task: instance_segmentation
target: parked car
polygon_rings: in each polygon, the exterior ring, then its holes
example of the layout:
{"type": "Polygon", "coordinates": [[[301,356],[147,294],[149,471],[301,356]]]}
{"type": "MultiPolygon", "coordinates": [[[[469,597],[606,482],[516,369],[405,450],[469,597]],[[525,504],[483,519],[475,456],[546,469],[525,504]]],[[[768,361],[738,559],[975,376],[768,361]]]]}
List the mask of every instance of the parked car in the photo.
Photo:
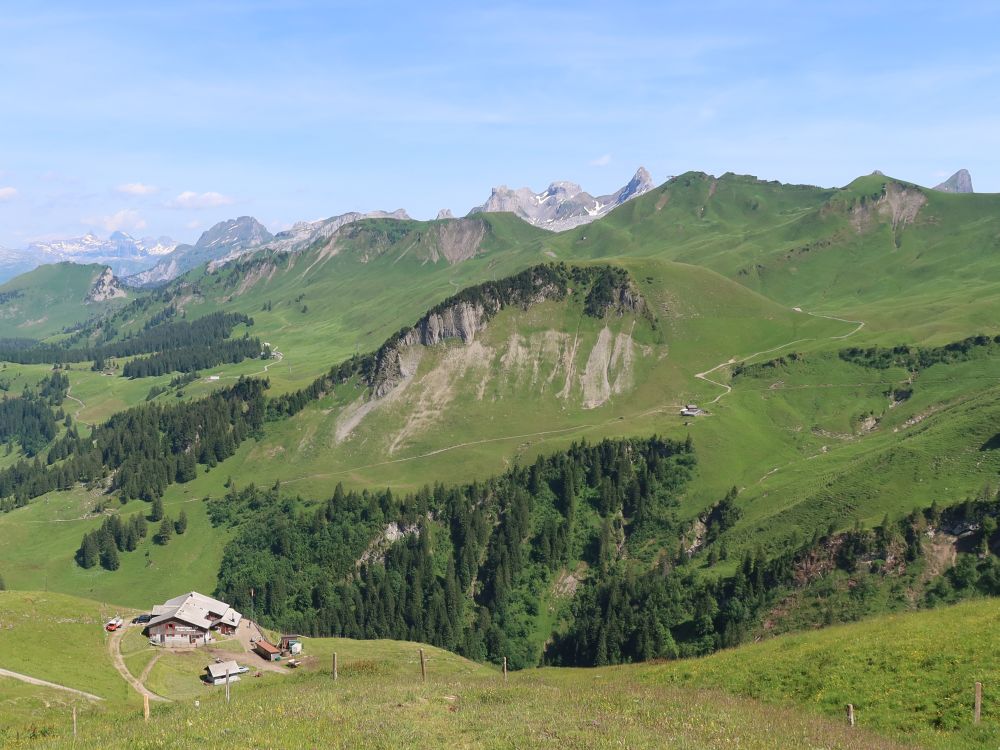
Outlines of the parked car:
{"type": "Polygon", "coordinates": [[[141,614],[132,619],[132,624],[145,624],[151,621],[153,615],[149,614],[141,614]]]}
{"type": "Polygon", "coordinates": [[[107,631],[112,632],[116,631],[122,627],[124,623],[123,619],[119,616],[117,616],[106,623],[105,628],[107,631]]]}

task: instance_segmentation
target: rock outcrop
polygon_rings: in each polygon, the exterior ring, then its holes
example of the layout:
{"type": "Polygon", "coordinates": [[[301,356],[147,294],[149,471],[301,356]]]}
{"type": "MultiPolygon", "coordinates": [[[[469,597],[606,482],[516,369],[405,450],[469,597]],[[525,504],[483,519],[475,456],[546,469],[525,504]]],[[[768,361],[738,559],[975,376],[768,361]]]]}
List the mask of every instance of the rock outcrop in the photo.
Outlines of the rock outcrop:
{"type": "Polygon", "coordinates": [[[107,267],[95,281],[87,295],[85,301],[87,303],[98,303],[117,298],[123,298],[127,296],[127,293],[115,276],[111,268],[107,267]]]}
{"type": "Polygon", "coordinates": [[[583,269],[571,269],[564,266],[537,266],[508,279],[472,287],[445,301],[424,315],[413,327],[404,329],[384,344],[375,355],[365,375],[373,399],[383,398],[410,374],[401,352],[409,346],[432,346],[455,338],[469,345],[494,316],[504,308],[517,306],[525,309],[545,301],[565,299],[571,286],[589,285],[590,289],[584,297],[584,312],[593,317],[604,318],[607,314],[645,313],[645,301],[634,287],[626,271],[608,266],[583,269]]]}
{"type": "Polygon", "coordinates": [[[938,191],[953,193],[973,193],[974,191],[970,173],[965,169],[960,169],[948,179],[933,188],[938,191]]]}

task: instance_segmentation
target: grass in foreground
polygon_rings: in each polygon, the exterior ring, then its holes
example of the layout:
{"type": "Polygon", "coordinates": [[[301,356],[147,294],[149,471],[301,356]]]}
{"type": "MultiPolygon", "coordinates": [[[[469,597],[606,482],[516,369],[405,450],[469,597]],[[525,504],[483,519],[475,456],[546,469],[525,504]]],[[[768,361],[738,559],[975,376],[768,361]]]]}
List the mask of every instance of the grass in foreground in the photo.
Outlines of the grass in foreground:
{"type": "MultiPolygon", "coordinates": [[[[145,725],[138,710],[82,722],[77,747],[127,746],[131,748],[216,747],[337,748],[459,747],[468,748],[550,747],[715,748],[893,748],[902,746],[832,721],[713,692],[643,685],[629,669],[565,672],[549,669],[511,675],[506,687],[497,673],[448,676],[431,673],[426,686],[419,682],[419,671],[399,676],[381,660],[362,660],[353,664],[346,660],[338,683],[325,674],[291,675],[267,687],[245,680],[233,687],[233,703],[226,705],[220,688],[195,707],[192,700],[163,707],[154,705],[152,721],[145,725]]],[[[73,744],[68,727],[59,727],[47,741],[13,741],[13,747],[64,747],[73,744]]]]}
{"type": "Polygon", "coordinates": [[[786,636],[698,659],[639,669],[644,683],[701,689],[710,688],[769,702],[803,707],[833,717],[843,716],[847,702],[855,705],[859,725],[890,735],[906,737],[929,747],[952,748],[1000,747],[1000,656],[995,647],[1000,631],[1000,601],[976,600],[935,610],[885,616],[853,624],[786,636]],[[983,722],[977,727],[972,722],[975,681],[984,683],[983,722]]]}

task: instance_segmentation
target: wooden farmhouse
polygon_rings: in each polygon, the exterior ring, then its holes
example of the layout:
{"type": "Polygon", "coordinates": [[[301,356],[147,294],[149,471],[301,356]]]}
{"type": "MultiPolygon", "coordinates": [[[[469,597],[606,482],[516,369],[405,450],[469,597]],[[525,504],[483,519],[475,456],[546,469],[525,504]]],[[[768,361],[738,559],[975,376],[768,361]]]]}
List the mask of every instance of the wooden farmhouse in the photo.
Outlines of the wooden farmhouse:
{"type": "Polygon", "coordinates": [[[191,592],[171,599],[153,608],[153,616],[144,631],[154,645],[173,646],[197,646],[207,644],[211,639],[210,632],[214,631],[223,635],[233,635],[243,616],[227,604],[196,592],[191,592]]]}

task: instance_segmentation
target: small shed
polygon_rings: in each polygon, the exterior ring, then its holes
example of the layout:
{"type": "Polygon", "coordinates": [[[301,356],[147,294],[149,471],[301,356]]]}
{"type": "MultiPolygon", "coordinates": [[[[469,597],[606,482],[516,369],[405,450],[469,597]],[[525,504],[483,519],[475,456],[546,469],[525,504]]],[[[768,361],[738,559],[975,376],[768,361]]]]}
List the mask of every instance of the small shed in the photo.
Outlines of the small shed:
{"type": "Polygon", "coordinates": [[[238,681],[240,679],[238,674],[240,667],[236,661],[231,660],[226,662],[208,664],[205,669],[206,674],[204,678],[207,683],[214,685],[222,685],[226,683],[228,673],[230,683],[238,681]]]}
{"type": "Polygon", "coordinates": [[[294,655],[302,653],[302,644],[301,640],[302,636],[298,634],[286,634],[281,637],[279,644],[280,651],[286,654],[286,652],[294,655]]]}
{"type": "Polygon", "coordinates": [[[266,640],[262,639],[254,642],[254,651],[260,656],[267,661],[279,661],[281,654],[280,649],[266,640]]]}

